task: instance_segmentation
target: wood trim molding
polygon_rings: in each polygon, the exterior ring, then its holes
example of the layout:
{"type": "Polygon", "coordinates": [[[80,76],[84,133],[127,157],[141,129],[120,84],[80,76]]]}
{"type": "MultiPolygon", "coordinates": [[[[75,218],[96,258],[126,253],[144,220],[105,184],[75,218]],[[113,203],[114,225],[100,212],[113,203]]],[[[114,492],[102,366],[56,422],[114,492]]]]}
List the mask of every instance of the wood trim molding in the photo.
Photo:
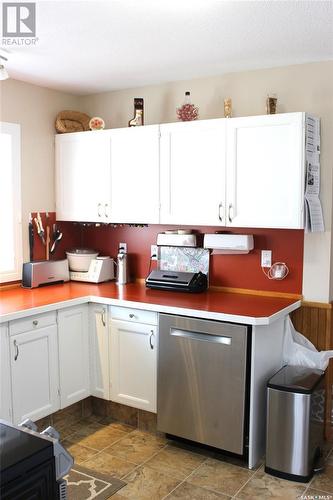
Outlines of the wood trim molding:
{"type": "Polygon", "coordinates": [[[247,289],[239,288],[228,287],[218,286],[210,286],[209,288],[212,290],[230,293],[234,293],[251,295],[262,296],[282,298],[286,298],[298,300],[302,300],[302,295],[298,294],[272,291],[260,290],[247,289]]]}
{"type": "Polygon", "coordinates": [[[21,281],[14,281],[16,282],[1,284],[0,287],[0,292],[3,291],[10,289],[17,288],[19,288],[21,285],[21,281]]]}
{"type": "Polygon", "coordinates": [[[332,309],[332,303],[313,302],[309,301],[302,301],[302,306],[305,307],[315,308],[324,309],[332,309]]]}
{"type": "MultiPolygon", "coordinates": [[[[300,300],[304,297],[300,294],[289,293],[281,292],[270,291],[260,290],[248,289],[229,287],[210,285],[209,289],[214,291],[232,293],[252,295],[261,296],[275,297],[280,298],[286,298],[300,300]]],[[[136,283],[145,284],[145,278],[139,278],[135,280],[136,283]]]]}

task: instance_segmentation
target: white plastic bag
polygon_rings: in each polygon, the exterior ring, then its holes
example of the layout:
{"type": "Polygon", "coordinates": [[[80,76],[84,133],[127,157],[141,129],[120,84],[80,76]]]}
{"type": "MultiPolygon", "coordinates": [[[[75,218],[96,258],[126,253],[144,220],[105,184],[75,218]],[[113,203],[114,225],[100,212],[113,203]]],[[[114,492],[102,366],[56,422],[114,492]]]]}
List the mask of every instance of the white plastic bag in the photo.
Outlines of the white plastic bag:
{"type": "Polygon", "coordinates": [[[289,316],[287,316],[285,324],[285,332],[283,350],[283,359],[285,363],[295,366],[303,366],[318,369],[325,371],[329,363],[329,359],[333,357],[333,350],[318,352],[312,343],[300,333],[296,331],[289,316]]]}

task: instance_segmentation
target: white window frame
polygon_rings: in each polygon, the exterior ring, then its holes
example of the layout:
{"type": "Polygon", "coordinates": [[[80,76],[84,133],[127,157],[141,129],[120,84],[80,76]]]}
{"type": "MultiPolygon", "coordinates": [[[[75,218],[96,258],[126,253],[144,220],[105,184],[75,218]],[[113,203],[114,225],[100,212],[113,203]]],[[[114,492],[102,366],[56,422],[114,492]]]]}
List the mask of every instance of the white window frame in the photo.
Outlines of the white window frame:
{"type": "MultiPolygon", "coordinates": [[[[20,124],[5,122],[0,122],[0,133],[11,134],[13,147],[12,155],[13,161],[13,175],[12,179],[13,183],[13,217],[14,237],[15,259],[14,269],[9,272],[4,272],[0,273],[0,284],[12,281],[20,280],[22,276],[23,248],[22,247],[22,225],[21,202],[21,128],[20,124]]],[[[0,242],[3,236],[0,234],[0,242]]]]}

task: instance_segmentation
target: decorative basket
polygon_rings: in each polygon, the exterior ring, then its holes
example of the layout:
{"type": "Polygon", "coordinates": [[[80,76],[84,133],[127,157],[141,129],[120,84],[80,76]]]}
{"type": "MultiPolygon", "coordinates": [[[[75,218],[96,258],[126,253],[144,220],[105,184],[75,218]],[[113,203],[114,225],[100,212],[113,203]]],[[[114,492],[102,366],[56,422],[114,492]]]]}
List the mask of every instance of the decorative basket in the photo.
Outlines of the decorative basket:
{"type": "Polygon", "coordinates": [[[89,122],[91,118],[86,114],[78,111],[65,110],[58,113],[56,118],[55,125],[56,131],[59,133],[68,133],[73,132],[86,131],[90,130],[89,126],[89,122]]]}

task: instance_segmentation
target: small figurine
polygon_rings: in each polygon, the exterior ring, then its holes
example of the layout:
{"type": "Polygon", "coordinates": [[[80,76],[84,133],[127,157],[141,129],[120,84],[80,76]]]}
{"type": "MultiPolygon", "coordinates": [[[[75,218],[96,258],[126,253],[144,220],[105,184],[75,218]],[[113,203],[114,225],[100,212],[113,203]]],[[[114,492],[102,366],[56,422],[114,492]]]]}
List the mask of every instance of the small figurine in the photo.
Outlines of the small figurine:
{"type": "Polygon", "coordinates": [[[224,117],[227,118],[231,118],[232,116],[232,99],[230,98],[226,98],[228,99],[224,99],[224,117]]]}
{"type": "Polygon", "coordinates": [[[185,94],[185,99],[183,105],[176,110],[178,119],[182,121],[192,121],[198,119],[199,114],[199,110],[198,107],[191,103],[190,95],[190,91],[186,91],[185,94]]]}
{"type": "Polygon", "coordinates": [[[134,118],[129,121],[128,124],[129,127],[140,126],[144,125],[144,99],[142,98],[134,98],[134,118]]]}

